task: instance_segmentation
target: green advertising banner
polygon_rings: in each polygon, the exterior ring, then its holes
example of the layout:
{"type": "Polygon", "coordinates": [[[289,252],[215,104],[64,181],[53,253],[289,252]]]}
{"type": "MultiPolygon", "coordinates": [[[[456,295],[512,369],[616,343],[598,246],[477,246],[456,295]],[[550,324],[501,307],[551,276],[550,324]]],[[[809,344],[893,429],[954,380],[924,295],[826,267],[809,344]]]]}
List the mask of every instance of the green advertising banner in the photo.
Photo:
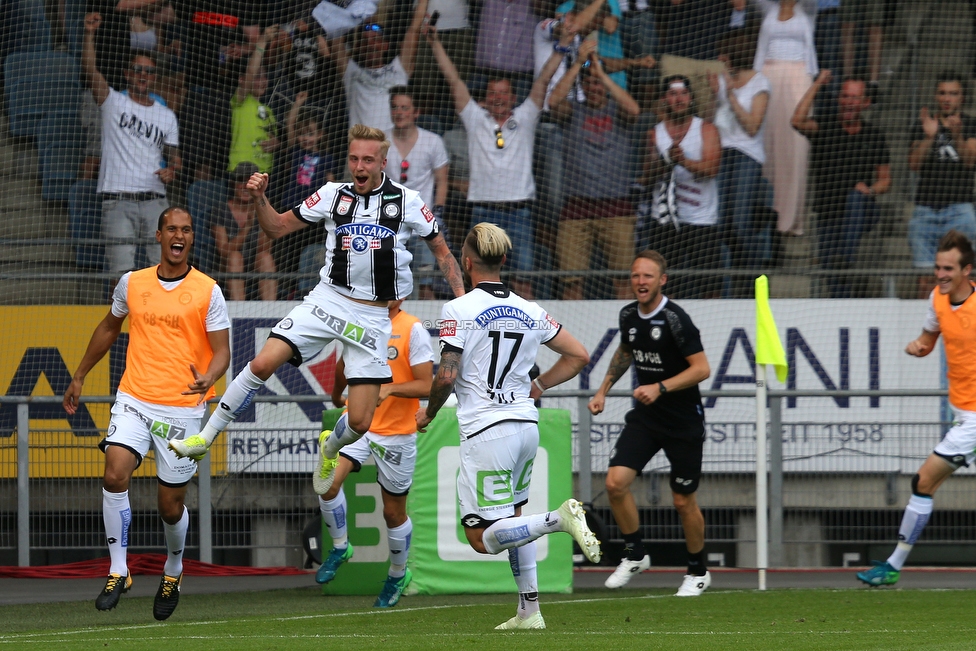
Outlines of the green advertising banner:
{"type": "MultiPolygon", "coordinates": [[[[414,524],[409,563],[414,578],[407,594],[509,593],[516,589],[506,553],[493,556],[476,553],[468,544],[461,526],[456,493],[456,479],[459,466],[459,436],[455,409],[444,408],[426,431],[418,436],[418,457],[414,480],[408,500],[408,512],[414,524]]],[[[369,464],[347,478],[343,485],[348,505],[347,518],[350,542],[354,547],[354,557],[341,567],[333,581],[323,587],[323,594],[342,595],[378,594],[386,577],[388,562],[388,547],[382,515],[382,502],[374,464],[369,464]]],[[[567,410],[540,409],[540,445],[534,465],[528,504],[522,509],[525,514],[553,510],[571,496],[571,422],[567,410]]],[[[541,537],[536,543],[540,592],[572,592],[572,538],[565,534],[558,533],[541,537]]],[[[331,539],[323,526],[323,557],[331,548],[331,539]]]]}

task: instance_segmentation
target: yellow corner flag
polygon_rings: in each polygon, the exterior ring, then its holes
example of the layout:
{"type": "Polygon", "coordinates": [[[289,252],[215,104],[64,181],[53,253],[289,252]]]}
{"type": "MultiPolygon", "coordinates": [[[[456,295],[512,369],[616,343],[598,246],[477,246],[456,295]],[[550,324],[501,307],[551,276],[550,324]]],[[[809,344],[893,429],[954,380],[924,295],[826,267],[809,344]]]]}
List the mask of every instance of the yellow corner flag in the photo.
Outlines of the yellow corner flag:
{"type": "Polygon", "coordinates": [[[777,379],[782,383],[786,381],[788,370],[786,357],[770,307],[769,302],[768,278],[764,275],[760,275],[755,282],[756,318],[756,364],[774,365],[777,379]]]}

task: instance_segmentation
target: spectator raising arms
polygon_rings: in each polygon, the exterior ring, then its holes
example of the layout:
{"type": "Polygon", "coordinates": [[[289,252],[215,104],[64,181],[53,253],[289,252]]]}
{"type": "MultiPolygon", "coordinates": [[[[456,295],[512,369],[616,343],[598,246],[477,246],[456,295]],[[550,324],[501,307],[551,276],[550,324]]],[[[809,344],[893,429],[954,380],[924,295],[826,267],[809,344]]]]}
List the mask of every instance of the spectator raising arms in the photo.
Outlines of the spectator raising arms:
{"type": "MultiPolygon", "coordinates": [[[[82,52],[82,68],[89,80],[95,102],[101,107],[102,129],[102,151],[97,188],[103,204],[102,235],[108,240],[130,240],[124,243],[106,245],[106,253],[110,272],[119,274],[136,267],[136,240],[147,240],[156,233],[160,213],[169,206],[166,196],[166,185],[173,182],[182,165],[178,150],[179,142],[177,118],[173,112],[150,97],[149,92],[156,73],[155,61],[145,53],[134,54],[125,73],[128,88],[125,93],[112,89],[96,65],[94,35],[102,23],[100,13],[91,13],[85,16],[85,33],[82,52]]],[[[146,247],[146,257],[151,265],[159,262],[159,249],[154,246],[146,247]]]]}
{"type": "Polygon", "coordinates": [[[816,6],[814,0],[804,0],[810,6],[808,12],[795,0],[758,0],[765,13],[761,28],[753,67],[769,79],[771,89],[765,140],[766,158],[764,173],[774,186],[774,207],[778,215],[778,231],[796,236],[803,234],[809,142],[792,129],[791,122],[794,110],[817,74],[818,68],[813,34],[814,24],[810,16],[814,15],[816,6]]]}
{"type": "MultiPolygon", "coordinates": [[[[827,269],[849,269],[854,267],[861,238],[873,228],[880,216],[874,196],[886,193],[892,184],[888,150],[881,130],[862,119],[862,112],[870,106],[866,81],[849,77],[842,84],[836,113],[825,119],[816,120],[808,116],[816,94],[831,81],[832,72],[824,69],[798,105],[793,117],[793,126],[810,140],[813,151],[812,162],[817,185],[815,209],[817,214],[818,256],[821,267],[827,269]]],[[[827,277],[827,285],[831,297],[852,298],[852,288],[848,277],[827,277]]]]}
{"type": "Polygon", "coordinates": [[[232,120],[232,135],[228,171],[234,171],[241,162],[254,162],[262,173],[271,173],[274,165],[274,152],[280,148],[281,142],[277,134],[277,122],[271,108],[261,101],[268,89],[268,76],[263,64],[263,57],[270,44],[278,34],[278,27],[274,25],[265,29],[248,61],[244,74],[240,75],[238,87],[231,100],[232,120]]]}

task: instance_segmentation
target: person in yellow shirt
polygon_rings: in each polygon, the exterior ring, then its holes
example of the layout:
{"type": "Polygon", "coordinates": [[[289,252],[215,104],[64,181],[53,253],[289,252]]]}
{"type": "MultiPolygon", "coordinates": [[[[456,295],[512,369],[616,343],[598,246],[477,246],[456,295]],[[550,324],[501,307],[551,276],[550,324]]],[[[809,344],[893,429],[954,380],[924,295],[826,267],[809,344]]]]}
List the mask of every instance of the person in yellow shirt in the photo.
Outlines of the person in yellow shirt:
{"type": "MultiPolygon", "coordinates": [[[[317,571],[316,582],[323,584],[332,581],[340,565],[353,557],[353,546],[348,542],[346,520],[346,500],[341,484],[350,472],[358,472],[363,462],[372,454],[377,467],[377,480],[380,485],[390,553],[389,575],[373,607],[387,608],[395,606],[411,579],[411,573],[406,566],[412,532],[412,522],[406,512],[407,495],[411,485],[416,461],[416,426],[414,415],[419,407],[420,399],[428,396],[433,379],[433,353],[428,332],[417,318],[401,310],[402,299],[390,303],[389,312],[392,326],[387,355],[394,383],[381,385],[378,404],[369,430],[365,436],[341,449],[334,482],[327,492],[319,496],[320,512],[333,541],[333,548],[317,571]]],[[[342,393],[346,385],[341,359],[337,365],[332,399],[337,408],[346,405],[342,393]]]]}
{"type": "Polygon", "coordinates": [[[111,309],[95,330],[63,399],[65,412],[75,414],[87,374],[103,358],[120,335],[123,322],[129,317],[129,337],[125,370],[118,389],[106,438],[98,444],[105,455],[103,486],[103,517],[111,563],[106,585],[94,602],[98,610],[112,610],[134,583],[125,564],[132,516],[128,493],[131,476],[152,448],[156,464],[158,509],[164,528],[168,555],[153,606],[154,619],[166,620],[178,605],[183,568],[183,554],[189,518],[184,502],[188,484],[198,468],[193,458],[179,459],[167,445],[169,440],[198,432],[207,411],[205,401],[215,396],[213,386],[229,366],[229,320],[223,296],[215,281],[188,264],[194,237],[191,216],[185,208],[173,206],[161,212],[155,236],[161,247],[160,264],[123,274],[115,289],[111,309]]]}
{"type": "Polygon", "coordinates": [[[974,262],[974,249],[967,235],[952,229],[939,242],[935,258],[936,289],[930,294],[930,303],[921,334],[906,346],[905,353],[918,357],[925,357],[933,351],[941,333],[943,339],[949,388],[949,402],[954,414],[954,425],[937,445],[912,479],[912,495],[905,510],[899,530],[896,548],[886,562],[874,561],[872,568],[857,573],[857,579],[871,586],[896,584],[909,554],[927,524],[933,510],[933,497],[937,489],[960,467],[970,465],[976,458],[976,329],[969,326],[976,321],[976,285],[970,279],[974,262]]]}

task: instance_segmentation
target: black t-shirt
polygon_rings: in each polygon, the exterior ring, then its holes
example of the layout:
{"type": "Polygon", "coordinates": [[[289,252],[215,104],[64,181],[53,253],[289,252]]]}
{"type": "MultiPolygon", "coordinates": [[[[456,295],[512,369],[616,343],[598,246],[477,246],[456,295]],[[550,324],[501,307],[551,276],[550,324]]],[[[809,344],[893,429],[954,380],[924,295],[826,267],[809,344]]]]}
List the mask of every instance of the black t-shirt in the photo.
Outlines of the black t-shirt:
{"type": "MultiPolygon", "coordinates": [[[[648,318],[640,314],[637,302],[630,303],[621,310],[619,317],[621,345],[631,352],[638,380],[641,385],[654,384],[669,379],[689,367],[686,358],[703,350],[699,332],[685,311],[664,296],[662,306],[648,318]]],[[[650,405],[636,404],[635,408],[642,411],[659,422],[670,431],[678,433],[687,430],[699,437],[704,419],[699,388],[695,385],[686,389],[667,392],[650,405]]]]}
{"type": "MultiPolygon", "coordinates": [[[[915,203],[934,209],[942,209],[949,205],[960,203],[968,203],[973,201],[974,169],[968,169],[963,165],[957,149],[958,145],[952,141],[951,132],[940,124],[939,130],[929,153],[924,160],[920,171],[915,203]]],[[[962,136],[964,140],[976,137],[976,120],[965,115],[961,115],[963,127],[962,136]]],[[[925,136],[920,122],[916,125],[911,138],[912,142],[924,140],[925,136]]]]}
{"type": "Polygon", "coordinates": [[[819,122],[819,130],[810,138],[813,164],[817,180],[816,209],[818,213],[838,213],[843,212],[848,194],[860,181],[870,186],[876,180],[876,166],[889,164],[889,153],[884,136],[880,130],[867,122],[862,122],[861,130],[856,134],[850,135],[834,116],[819,122]]]}
{"type": "Polygon", "coordinates": [[[309,19],[295,22],[291,36],[292,48],[287,57],[286,67],[290,86],[294,93],[305,91],[309,93],[309,102],[313,105],[322,105],[336,90],[333,80],[334,75],[334,64],[319,55],[318,37],[325,37],[325,32],[314,19],[309,19]]]}
{"type": "Polygon", "coordinates": [[[224,91],[236,89],[239,74],[243,71],[249,53],[241,51],[245,42],[244,28],[250,26],[263,26],[274,24],[270,6],[245,0],[184,0],[179,5],[181,19],[186,26],[187,37],[184,46],[186,53],[186,68],[189,85],[224,91]]]}

